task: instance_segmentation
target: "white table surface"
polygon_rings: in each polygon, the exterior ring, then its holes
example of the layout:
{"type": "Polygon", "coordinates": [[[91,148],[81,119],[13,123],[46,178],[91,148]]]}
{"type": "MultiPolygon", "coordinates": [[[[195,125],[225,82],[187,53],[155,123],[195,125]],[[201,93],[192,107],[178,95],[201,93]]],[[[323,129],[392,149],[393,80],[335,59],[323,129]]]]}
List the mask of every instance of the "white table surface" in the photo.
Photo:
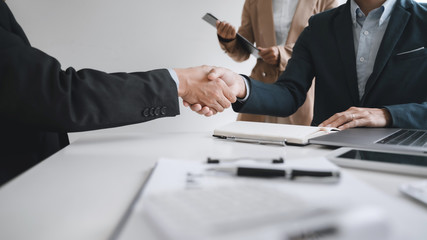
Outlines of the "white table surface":
{"type": "MultiPolygon", "coordinates": [[[[38,239],[49,240],[108,239],[143,182],[148,172],[160,157],[187,159],[200,161],[210,157],[283,157],[287,160],[327,155],[332,150],[319,146],[289,146],[285,147],[231,142],[211,137],[211,133],[204,133],[122,134],[99,134],[82,138],[0,188],[0,239],[38,239]]],[[[412,230],[427,240],[427,207],[400,194],[398,188],[400,184],[423,179],[411,176],[343,168],[343,172],[348,173],[367,183],[393,200],[396,207],[408,208],[416,221],[426,221],[420,225],[407,226],[402,222],[408,232],[412,230]],[[425,230],[418,227],[425,225],[425,230]]]]}

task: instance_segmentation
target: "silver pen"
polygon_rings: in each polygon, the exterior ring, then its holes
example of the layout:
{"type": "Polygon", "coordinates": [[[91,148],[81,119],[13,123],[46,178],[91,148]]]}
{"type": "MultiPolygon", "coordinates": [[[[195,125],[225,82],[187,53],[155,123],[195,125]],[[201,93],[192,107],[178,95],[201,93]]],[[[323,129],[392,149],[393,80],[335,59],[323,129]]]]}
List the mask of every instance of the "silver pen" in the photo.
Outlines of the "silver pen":
{"type": "Polygon", "coordinates": [[[271,144],[275,145],[286,146],[286,140],[265,140],[248,138],[238,137],[233,136],[227,137],[225,136],[213,135],[214,137],[218,137],[218,138],[230,140],[240,142],[250,143],[265,144],[271,144]]]}

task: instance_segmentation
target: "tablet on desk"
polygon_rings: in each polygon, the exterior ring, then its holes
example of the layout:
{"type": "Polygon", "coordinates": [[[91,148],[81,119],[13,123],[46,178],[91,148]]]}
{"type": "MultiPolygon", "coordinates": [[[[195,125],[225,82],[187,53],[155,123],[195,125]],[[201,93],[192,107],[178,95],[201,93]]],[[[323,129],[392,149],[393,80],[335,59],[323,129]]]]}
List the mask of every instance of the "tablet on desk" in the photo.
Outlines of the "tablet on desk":
{"type": "Polygon", "coordinates": [[[336,150],[326,157],[331,161],[340,166],[374,170],[381,171],[414,175],[423,176],[427,176],[427,154],[423,153],[401,153],[393,151],[384,151],[353,148],[341,148],[336,150]]]}

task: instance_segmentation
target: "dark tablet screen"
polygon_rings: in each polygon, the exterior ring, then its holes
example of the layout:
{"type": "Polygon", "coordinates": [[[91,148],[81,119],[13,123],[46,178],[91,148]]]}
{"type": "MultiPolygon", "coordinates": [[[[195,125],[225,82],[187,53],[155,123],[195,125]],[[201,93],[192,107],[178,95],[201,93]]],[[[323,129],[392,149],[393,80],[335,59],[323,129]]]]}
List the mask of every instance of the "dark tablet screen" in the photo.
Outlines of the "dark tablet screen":
{"type": "Polygon", "coordinates": [[[390,153],[370,151],[360,150],[351,150],[338,156],[338,158],[354,159],[359,160],[373,161],[380,162],[397,164],[401,164],[419,166],[427,167],[427,155],[423,156],[410,155],[406,154],[390,153]]]}

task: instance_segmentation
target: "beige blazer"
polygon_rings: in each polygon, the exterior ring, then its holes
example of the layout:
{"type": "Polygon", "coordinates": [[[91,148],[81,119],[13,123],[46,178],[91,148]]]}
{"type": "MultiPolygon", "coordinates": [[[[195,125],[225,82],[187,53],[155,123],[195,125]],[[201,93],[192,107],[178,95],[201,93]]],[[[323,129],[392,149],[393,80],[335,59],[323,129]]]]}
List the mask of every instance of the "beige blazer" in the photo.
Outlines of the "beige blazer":
{"type": "MultiPolygon", "coordinates": [[[[271,65],[266,63],[261,59],[257,59],[257,62],[250,76],[257,80],[268,83],[272,83],[276,81],[281,73],[285,70],[288,61],[291,57],[293,47],[297,39],[303,30],[308,24],[309,18],[313,15],[338,6],[338,0],[299,0],[296,8],[285,45],[278,47],[280,56],[280,61],[278,65],[271,65]]],[[[241,24],[238,30],[239,33],[258,47],[268,47],[277,46],[274,25],[272,6],[272,0],[246,0],[243,9],[241,24]]],[[[313,117],[314,93],[314,81],[307,95],[305,103],[292,115],[286,118],[248,114],[239,114],[237,120],[267,122],[306,125],[310,125],[313,117]]],[[[220,42],[220,46],[231,58],[238,62],[246,61],[251,55],[239,45],[236,40],[229,42],[220,42]]]]}

